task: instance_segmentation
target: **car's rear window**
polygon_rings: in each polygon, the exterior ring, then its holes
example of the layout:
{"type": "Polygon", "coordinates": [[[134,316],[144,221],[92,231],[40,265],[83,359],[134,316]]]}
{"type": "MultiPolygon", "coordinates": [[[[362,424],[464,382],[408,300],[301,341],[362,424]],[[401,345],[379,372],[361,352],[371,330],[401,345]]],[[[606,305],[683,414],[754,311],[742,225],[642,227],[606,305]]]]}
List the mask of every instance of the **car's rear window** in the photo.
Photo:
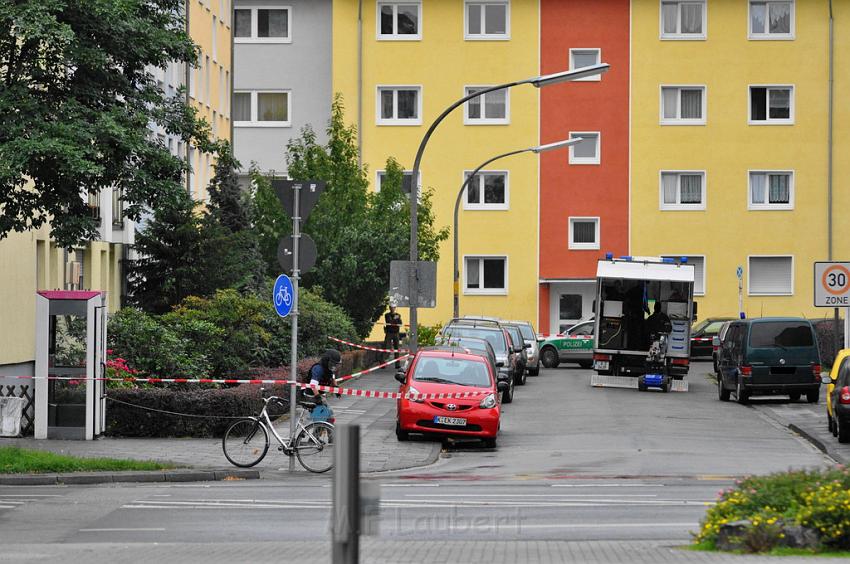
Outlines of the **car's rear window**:
{"type": "Polygon", "coordinates": [[[814,341],[811,327],[807,323],[795,322],[762,322],[764,323],[753,323],[750,334],[750,346],[755,348],[780,347],[810,347],[814,345],[814,341]]]}
{"type": "Polygon", "coordinates": [[[711,323],[705,327],[704,334],[717,334],[725,321],[717,321],[711,323]]]}
{"type": "Polygon", "coordinates": [[[450,337],[472,337],[484,339],[490,343],[496,354],[506,354],[507,350],[505,340],[502,334],[499,330],[495,329],[490,330],[470,327],[452,326],[445,331],[446,335],[450,337]]]}
{"type": "Polygon", "coordinates": [[[537,339],[530,325],[523,324],[518,326],[522,335],[524,339],[528,341],[533,341],[537,339]]]}
{"type": "Polygon", "coordinates": [[[440,383],[479,387],[487,387],[491,385],[489,374],[486,366],[483,362],[471,360],[464,358],[422,357],[416,365],[413,377],[414,381],[440,383]]]}

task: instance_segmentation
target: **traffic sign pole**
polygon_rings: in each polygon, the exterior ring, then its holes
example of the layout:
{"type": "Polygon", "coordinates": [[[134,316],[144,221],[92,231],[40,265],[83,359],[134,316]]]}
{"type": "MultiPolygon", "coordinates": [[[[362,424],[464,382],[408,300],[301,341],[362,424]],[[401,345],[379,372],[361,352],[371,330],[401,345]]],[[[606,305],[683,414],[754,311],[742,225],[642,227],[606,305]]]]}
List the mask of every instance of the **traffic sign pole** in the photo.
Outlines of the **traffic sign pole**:
{"type": "MultiPolygon", "coordinates": [[[[300,200],[301,184],[297,183],[293,186],[293,194],[294,202],[292,218],[293,222],[292,234],[293,246],[293,301],[291,319],[291,346],[290,381],[297,382],[297,370],[298,358],[297,354],[298,336],[299,294],[300,270],[299,260],[300,234],[300,200]]],[[[294,437],[296,425],[297,386],[293,383],[290,388],[290,438],[294,437]]],[[[289,472],[295,472],[295,456],[289,456],[289,472]]]]}

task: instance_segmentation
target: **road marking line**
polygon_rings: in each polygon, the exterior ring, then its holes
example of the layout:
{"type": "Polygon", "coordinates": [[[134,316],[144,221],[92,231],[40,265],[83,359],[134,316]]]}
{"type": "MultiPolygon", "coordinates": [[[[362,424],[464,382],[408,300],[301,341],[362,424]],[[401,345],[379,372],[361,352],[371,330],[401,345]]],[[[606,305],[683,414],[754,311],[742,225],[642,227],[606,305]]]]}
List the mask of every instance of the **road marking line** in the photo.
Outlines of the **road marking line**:
{"type": "Polygon", "coordinates": [[[0,498],[26,498],[47,497],[64,497],[64,496],[57,494],[0,494],[0,498]]]}
{"type": "Polygon", "coordinates": [[[162,532],[166,530],[165,528],[91,528],[87,529],[79,529],[78,532],[162,532]]]}
{"type": "Polygon", "coordinates": [[[380,484],[381,487],[437,487],[441,486],[438,484],[432,484],[380,484]]]}
{"type": "Polygon", "coordinates": [[[645,522],[641,523],[611,523],[589,524],[568,524],[564,523],[548,524],[519,524],[517,528],[520,530],[525,529],[545,529],[552,528],[575,529],[612,528],[645,528],[649,529],[653,527],[699,527],[699,523],[660,523],[645,522]]]}
{"type": "Polygon", "coordinates": [[[431,494],[427,493],[417,494],[413,493],[404,495],[411,497],[460,497],[464,498],[477,497],[515,497],[519,498],[526,497],[562,498],[585,497],[610,497],[614,498],[629,497],[658,497],[658,494],[477,494],[473,493],[467,494],[431,494]]]}
{"type": "Polygon", "coordinates": [[[551,487],[576,488],[603,487],[665,487],[665,484],[648,484],[640,483],[630,484],[613,483],[609,484],[551,484],[551,487]]]}

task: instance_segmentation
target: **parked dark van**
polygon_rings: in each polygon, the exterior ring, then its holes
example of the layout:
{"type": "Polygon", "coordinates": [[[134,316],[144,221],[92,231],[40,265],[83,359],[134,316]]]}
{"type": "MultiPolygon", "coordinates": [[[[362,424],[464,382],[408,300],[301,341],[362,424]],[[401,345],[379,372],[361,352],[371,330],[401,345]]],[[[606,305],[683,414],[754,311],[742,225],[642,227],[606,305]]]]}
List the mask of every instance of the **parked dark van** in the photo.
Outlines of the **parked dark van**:
{"type": "Polygon", "coordinates": [[[718,393],[720,401],[729,401],[731,393],[735,393],[739,403],[746,404],[752,395],[789,395],[792,401],[797,401],[804,393],[809,403],[818,403],[821,380],[821,367],[816,335],[810,321],[800,318],[761,318],[733,322],[728,329],[719,352],[718,365],[718,393]]]}

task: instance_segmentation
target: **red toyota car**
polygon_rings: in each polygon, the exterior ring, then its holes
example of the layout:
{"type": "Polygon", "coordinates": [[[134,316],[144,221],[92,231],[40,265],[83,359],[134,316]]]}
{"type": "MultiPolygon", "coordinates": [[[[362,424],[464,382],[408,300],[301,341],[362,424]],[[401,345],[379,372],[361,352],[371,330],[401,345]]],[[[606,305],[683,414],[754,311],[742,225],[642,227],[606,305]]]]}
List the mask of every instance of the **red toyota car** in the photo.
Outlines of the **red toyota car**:
{"type": "Polygon", "coordinates": [[[400,441],[407,440],[410,433],[438,434],[446,436],[480,438],[487,447],[495,447],[500,425],[500,403],[496,376],[485,358],[460,348],[450,347],[433,347],[419,350],[406,371],[399,371],[395,378],[401,383],[400,392],[414,394],[449,394],[469,392],[483,392],[467,398],[413,399],[398,399],[396,434],[400,441]]]}

